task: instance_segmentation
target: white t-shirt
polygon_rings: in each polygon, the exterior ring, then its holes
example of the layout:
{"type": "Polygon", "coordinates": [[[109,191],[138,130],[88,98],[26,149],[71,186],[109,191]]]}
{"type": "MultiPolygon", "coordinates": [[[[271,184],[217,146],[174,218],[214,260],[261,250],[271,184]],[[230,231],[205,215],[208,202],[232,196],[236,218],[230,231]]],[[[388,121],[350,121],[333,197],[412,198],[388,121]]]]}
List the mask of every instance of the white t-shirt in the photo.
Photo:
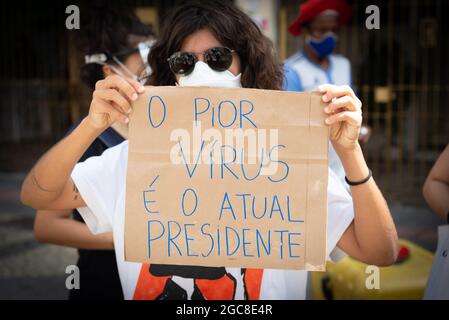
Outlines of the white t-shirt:
{"type": "MultiPolygon", "coordinates": [[[[76,165],[71,176],[87,206],[78,210],[91,231],[95,234],[112,231],[119,273],[125,299],[162,299],[169,296],[174,297],[196,298],[199,296],[208,299],[242,299],[246,297],[252,299],[305,299],[306,294],[307,272],[294,270],[254,269],[246,269],[243,277],[241,269],[227,268],[222,278],[216,280],[194,279],[187,279],[177,276],[162,276],[151,273],[150,265],[124,261],[124,233],[126,177],[128,154],[128,141],[107,150],[100,156],[90,158],[83,162],[76,165]]],[[[328,183],[328,214],[327,247],[330,260],[336,261],[343,256],[343,252],[335,246],[354,218],[352,198],[334,172],[330,168],[328,183]]]]}

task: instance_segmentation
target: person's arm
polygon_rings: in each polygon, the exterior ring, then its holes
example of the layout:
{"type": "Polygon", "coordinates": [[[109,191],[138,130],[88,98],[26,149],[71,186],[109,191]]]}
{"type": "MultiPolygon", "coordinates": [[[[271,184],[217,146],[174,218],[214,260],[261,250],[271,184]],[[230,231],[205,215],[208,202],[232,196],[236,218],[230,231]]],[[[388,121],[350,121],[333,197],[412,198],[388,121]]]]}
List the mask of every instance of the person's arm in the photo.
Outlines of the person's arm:
{"type": "Polygon", "coordinates": [[[92,234],[91,232],[85,224],[79,221],[71,219],[72,210],[59,210],[55,211],[37,210],[34,225],[34,232],[36,240],[43,243],[48,243],[80,249],[102,250],[109,249],[113,249],[113,240],[111,232],[103,233],[96,235],[92,234]]]}
{"type": "Polygon", "coordinates": [[[89,114],[74,131],[45,153],[29,173],[23,182],[21,194],[21,202],[36,209],[45,209],[49,210],[70,209],[86,206],[73,181],[70,177],[72,171],[79,159],[96,138],[115,121],[128,122],[128,115],[131,110],[130,102],[136,100],[139,93],[144,92],[144,88],[137,81],[124,79],[115,74],[97,82],[90,107],[89,114]]]}
{"type": "Polygon", "coordinates": [[[423,195],[426,201],[433,211],[443,218],[447,222],[449,223],[449,152],[449,143],[432,168],[424,184],[423,191],[423,195]]]}
{"type": "MultiPolygon", "coordinates": [[[[354,211],[354,220],[343,234],[336,246],[352,257],[362,262],[381,266],[390,265],[396,261],[398,250],[398,238],[395,226],[387,204],[372,177],[365,183],[351,187],[354,211]]],[[[364,158],[358,139],[360,128],[362,121],[361,103],[349,86],[322,85],[319,90],[323,93],[323,101],[329,103],[324,111],[329,115],[325,122],[330,126],[330,138],[335,149],[342,162],[348,181],[360,181],[368,176],[369,170],[364,158]]]]}

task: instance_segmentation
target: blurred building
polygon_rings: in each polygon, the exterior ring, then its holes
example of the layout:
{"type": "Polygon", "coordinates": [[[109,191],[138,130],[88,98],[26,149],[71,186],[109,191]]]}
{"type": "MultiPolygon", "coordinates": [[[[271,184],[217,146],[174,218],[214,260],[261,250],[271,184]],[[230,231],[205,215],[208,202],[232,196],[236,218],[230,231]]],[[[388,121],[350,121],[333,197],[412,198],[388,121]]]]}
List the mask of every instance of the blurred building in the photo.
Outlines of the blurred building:
{"type": "MultiPolygon", "coordinates": [[[[354,88],[363,102],[365,122],[373,128],[372,138],[365,148],[367,158],[377,180],[387,198],[408,202],[422,202],[421,187],[430,167],[445,145],[449,143],[448,106],[444,98],[449,90],[449,80],[443,76],[448,68],[449,45],[445,38],[449,31],[449,25],[444,23],[443,13],[449,11],[449,2],[442,0],[427,1],[423,0],[370,1],[349,1],[354,11],[350,24],[341,30],[338,50],[352,61],[354,88]],[[367,16],[364,9],[373,3],[380,8],[380,30],[367,30],[365,23],[367,16]]],[[[82,59],[75,45],[76,32],[65,29],[65,8],[70,3],[26,1],[19,5],[5,4],[0,13],[2,52],[0,56],[0,139],[1,143],[0,160],[0,171],[26,171],[48,147],[63,136],[70,125],[84,115],[88,109],[90,93],[79,80],[79,68],[82,59]]],[[[296,17],[300,0],[234,0],[237,4],[257,22],[266,35],[272,39],[281,61],[302,47],[301,39],[292,37],[287,31],[287,25],[296,17]]],[[[138,15],[157,29],[165,14],[172,6],[181,1],[137,0],[128,2],[137,8],[138,15]]]]}

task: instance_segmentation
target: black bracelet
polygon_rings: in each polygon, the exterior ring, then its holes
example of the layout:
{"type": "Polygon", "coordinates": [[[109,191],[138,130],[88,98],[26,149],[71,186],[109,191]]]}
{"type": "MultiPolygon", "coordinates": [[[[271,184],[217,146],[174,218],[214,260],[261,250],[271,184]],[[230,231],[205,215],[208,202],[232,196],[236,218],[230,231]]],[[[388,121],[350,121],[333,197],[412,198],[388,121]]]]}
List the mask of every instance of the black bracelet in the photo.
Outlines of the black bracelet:
{"type": "Polygon", "coordinates": [[[369,171],[369,172],[367,177],[362,180],[358,181],[350,181],[345,175],[345,180],[348,185],[355,186],[363,184],[367,182],[372,176],[372,172],[370,168],[369,171]]]}
{"type": "Polygon", "coordinates": [[[447,222],[449,225],[449,212],[448,210],[447,217],[447,222]]]}

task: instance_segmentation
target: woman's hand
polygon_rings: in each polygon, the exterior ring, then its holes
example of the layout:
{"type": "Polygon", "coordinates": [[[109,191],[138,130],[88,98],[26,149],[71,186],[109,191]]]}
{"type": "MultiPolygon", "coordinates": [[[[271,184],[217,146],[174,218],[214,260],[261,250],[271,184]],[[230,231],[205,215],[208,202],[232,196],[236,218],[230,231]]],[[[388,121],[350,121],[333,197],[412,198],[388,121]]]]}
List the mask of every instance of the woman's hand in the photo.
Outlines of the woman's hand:
{"type": "Polygon", "coordinates": [[[319,89],[323,94],[322,98],[324,102],[329,103],[325,109],[325,111],[328,115],[326,122],[330,127],[330,138],[334,147],[337,152],[342,151],[355,149],[358,145],[358,139],[362,122],[362,112],[361,110],[362,104],[349,86],[339,86],[327,84],[319,87],[319,89]]]}
{"type": "Polygon", "coordinates": [[[93,128],[103,130],[107,128],[117,121],[125,123],[129,122],[128,116],[131,112],[131,103],[138,99],[138,94],[144,92],[144,87],[137,82],[131,79],[125,79],[117,75],[110,75],[103,80],[97,81],[89,111],[88,121],[93,128]]]}
{"type": "MultiPolygon", "coordinates": [[[[372,264],[380,266],[385,266],[393,264],[397,258],[398,246],[398,238],[396,229],[387,204],[380,191],[376,185],[373,178],[369,178],[365,183],[351,187],[351,196],[353,201],[354,215],[354,220],[344,233],[337,244],[339,248],[352,257],[367,264],[372,264]]],[[[362,121],[361,103],[349,86],[325,85],[318,87],[323,94],[322,100],[328,104],[324,110],[328,115],[326,122],[330,127],[330,138],[344,168],[347,179],[351,181],[360,181],[368,177],[369,169],[365,161],[358,139],[362,121]]]]}

